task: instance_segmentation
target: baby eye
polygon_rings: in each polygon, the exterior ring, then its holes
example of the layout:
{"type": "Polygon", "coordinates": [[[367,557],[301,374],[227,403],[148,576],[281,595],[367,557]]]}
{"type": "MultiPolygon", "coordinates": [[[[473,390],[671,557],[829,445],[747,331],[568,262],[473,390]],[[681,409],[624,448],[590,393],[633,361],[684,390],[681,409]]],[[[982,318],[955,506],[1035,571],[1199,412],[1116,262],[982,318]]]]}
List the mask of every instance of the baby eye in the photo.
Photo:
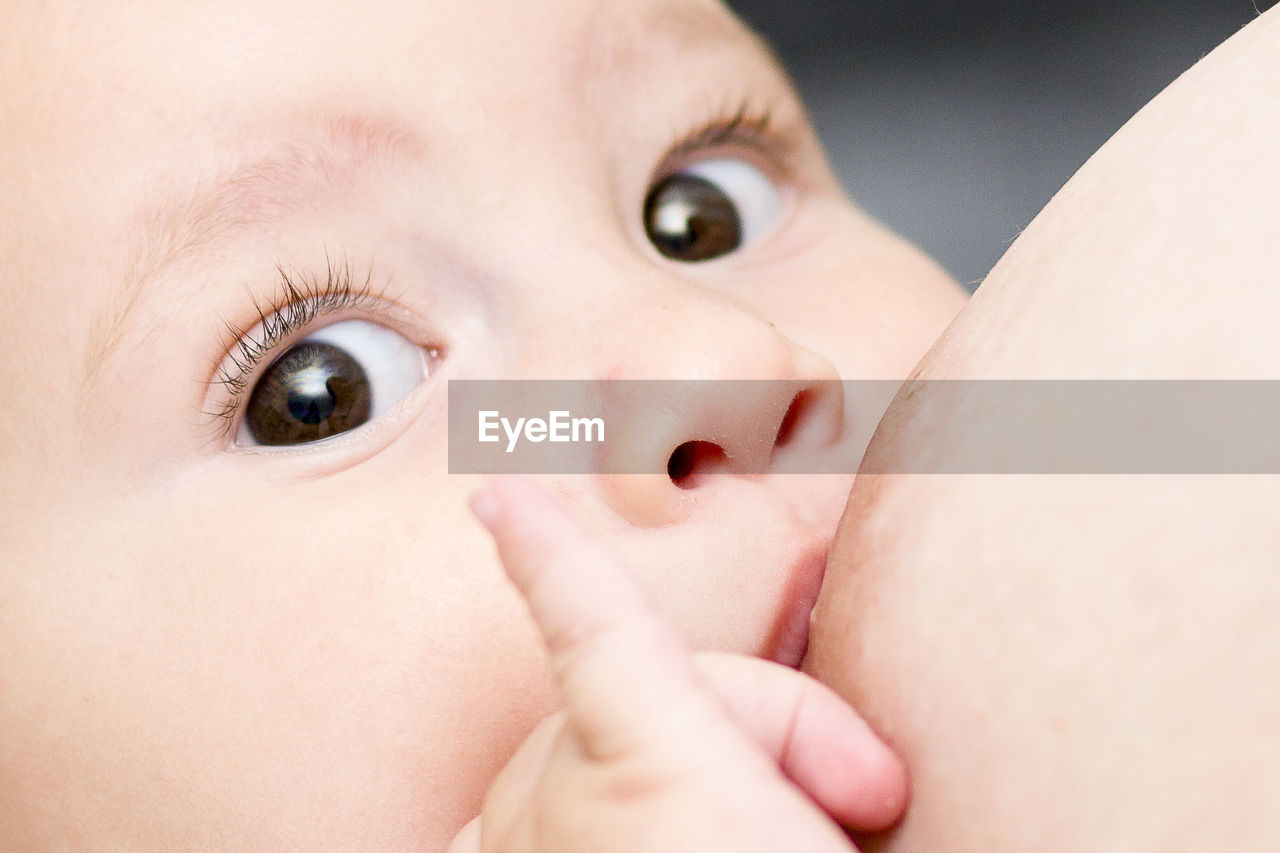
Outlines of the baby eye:
{"type": "Polygon", "coordinates": [[[428,376],[425,352],[394,331],[367,321],[351,320],[327,326],[292,346],[272,363],[251,391],[237,443],[244,445],[294,445],[317,441],[357,428],[397,404],[428,376]]]}
{"type": "Polygon", "coordinates": [[[774,224],[781,207],[780,191],[759,169],[739,159],[719,158],[700,162],[664,178],[651,189],[645,201],[644,218],[647,236],[660,253],[671,259],[686,262],[710,260],[727,254],[752,241],[774,224]]]}

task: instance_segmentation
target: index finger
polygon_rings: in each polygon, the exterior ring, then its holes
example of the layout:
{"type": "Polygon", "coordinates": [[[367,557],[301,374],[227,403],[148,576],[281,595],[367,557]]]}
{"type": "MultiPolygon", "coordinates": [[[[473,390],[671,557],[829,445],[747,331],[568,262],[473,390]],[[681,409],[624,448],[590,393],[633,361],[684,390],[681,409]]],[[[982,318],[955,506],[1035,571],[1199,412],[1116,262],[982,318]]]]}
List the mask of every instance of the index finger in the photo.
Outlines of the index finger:
{"type": "Polygon", "coordinates": [[[506,572],[524,597],[546,643],[571,726],[586,753],[606,761],[637,749],[662,749],[681,742],[679,734],[703,731],[710,715],[728,716],[702,689],[700,677],[679,637],[663,620],[619,562],[586,534],[544,491],[514,477],[498,477],[472,499],[472,510],[493,535],[506,572]]]}

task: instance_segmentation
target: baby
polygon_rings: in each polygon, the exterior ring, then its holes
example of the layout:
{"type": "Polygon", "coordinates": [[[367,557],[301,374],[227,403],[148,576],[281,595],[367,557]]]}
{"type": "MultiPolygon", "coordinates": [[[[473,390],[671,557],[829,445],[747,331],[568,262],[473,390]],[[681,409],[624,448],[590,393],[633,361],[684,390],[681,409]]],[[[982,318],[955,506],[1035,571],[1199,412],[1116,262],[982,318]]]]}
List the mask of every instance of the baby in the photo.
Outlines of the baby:
{"type": "MultiPolygon", "coordinates": [[[[523,740],[559,704],[537,628],[466,504],[479,479],[447,474],[446,383],[451,379],[783,379],[902,378],[964,299],[940,269],[851,207],[828,170],[793,92],[763,46],[712,0],[595,1],[230,3],[6,4],[0,18],[0,257],[3,261],[0,380],[0,850],[441,850],[480,809],[486,790],[523,740]]],[[[807,615],[796,577],[819,562],[845,501],[850,478],[751,473],[688,479],[602,473],[544,481],[577,522],[622,562],[685,647],[796,662],[796,637],[784,636],[807,615]]],[[[803,392],[743,399],[735,410],[691,404],[647,440],[657,471],[688,441],[715,442],[726,455],[786,460],[780,429],[817,435],[845,459],[865,441],[880,412],[851,410],[803,392]]]]}

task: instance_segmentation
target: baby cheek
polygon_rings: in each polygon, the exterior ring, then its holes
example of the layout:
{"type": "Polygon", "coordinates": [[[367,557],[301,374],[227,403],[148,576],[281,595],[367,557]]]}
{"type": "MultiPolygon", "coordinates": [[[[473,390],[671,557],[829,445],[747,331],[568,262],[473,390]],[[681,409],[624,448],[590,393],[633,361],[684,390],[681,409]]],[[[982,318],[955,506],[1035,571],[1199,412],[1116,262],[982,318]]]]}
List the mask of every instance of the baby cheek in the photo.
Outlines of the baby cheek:
{"type": "Polygon", "coordinates": [[[501,572],[489,542],[468,517],[442,514],[420,526],[400,527],[402,538],[377,510],[364,527],[335,517],[330,528],[321,514],[313,530],[379,531],[376,536],[347,535],[310,543],[308,555],[283,547],[279,562],[292,560],[303,577],[276,590],[274,609],[287,607],[291,597],[299,609],[290,622],[300,630],[292,645],[312,650],[292,667],[302,681],[286,690],[315,698],[319,704],[309,724],[320,726],[316,734],[346,742],[333,764],[343,778],[360,778],[356,791],[380,790],[379,797],[364,796],[367,821],[420,828],[441,850],[455,831],[477,813],[489,784],[530,730],[555,708],[543,650],[525,608],[501,572]]]}
{"type": "Polygon", "coordinates": [[[793,275],[793,286],[778,305],[778,316],[807,337],[800,342],[832,360],[844,379],[903,379],[968,301],[968,294],[938,265],[901,237],[866,219],[862,214],[843,205],[833,210],[823,260],[814,262],[814,269],[793,275]],[[824,306],[821,313],[813,313],[812,305],[824,306]],[[803,298],[797,298],[796,288],[804,288],[803,298]]]}
{"type": "Polygon", "coordinates": [[[419,700],[434,708],[430,726],[420,733],[425,739],[419,746],[423,783],[418,792],[434,811],[433,828],[439,831],[439,850],[463,824],[478,814],[489,785],[538,722],[557,708],[540,647],[513,636],[506,641],[495,639],[501,628],[490,622],[492,641],[480,656],[454,659],[430,675],[437,687],[419,700]]]}
{"type": "Polygon", "coordinates": [[[165,777],[191,780],[179,798],[158,791],[153,814],[170,817],[178,835],[193,815],[177,813],[176,802],[196,803],[201,813],[217,813],[259,840],[306,835],[305,847],[319,849],[349,837],[348,849],[442,849],[455,830],[475,813],[491,780],[530,729],[554,707],[542,650],[524,607],[505,580],[488,543],[468,519],[442,511],[425,522],[387,517],[395,501],[333,501],[327,491],[293,483],[230,497],[206,486],[199,501],[142,506],[118,501],[110,539],[123,544],[113,587],[93,594],[112,613],[110,630],[94,643],[116,649],[112,666],[94,684],[101,700],[94,706],[115,708],[115,718],[95,725],[131,735],[130,766],[150,756],[165,777]]]}

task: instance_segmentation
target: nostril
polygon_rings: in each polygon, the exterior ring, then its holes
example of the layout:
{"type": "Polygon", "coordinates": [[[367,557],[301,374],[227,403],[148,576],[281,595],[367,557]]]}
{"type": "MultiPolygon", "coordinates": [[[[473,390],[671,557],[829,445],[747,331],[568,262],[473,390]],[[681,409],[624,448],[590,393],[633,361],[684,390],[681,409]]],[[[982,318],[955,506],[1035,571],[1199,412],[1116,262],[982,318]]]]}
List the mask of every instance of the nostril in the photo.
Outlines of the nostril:
{"type": "Polygon", "coordinates": [[[805,411],[810,408],[814,400],[815,392],[811,390],[805,390],[796,394],[789,406],[778,429],[774,442],[775,447],[785,446],[795,437],[798,427],[805,411]]]}
{"type": "Polygon", "coordinates": [[[723,448],[711,442],[701,441],[690,441],[679,445],[670,456],[667,467],[669,477],[676,486],[685,489],[694,488],[698,483],[700,475],[710,473],[723,467],[727,457],[723,448]]]}

